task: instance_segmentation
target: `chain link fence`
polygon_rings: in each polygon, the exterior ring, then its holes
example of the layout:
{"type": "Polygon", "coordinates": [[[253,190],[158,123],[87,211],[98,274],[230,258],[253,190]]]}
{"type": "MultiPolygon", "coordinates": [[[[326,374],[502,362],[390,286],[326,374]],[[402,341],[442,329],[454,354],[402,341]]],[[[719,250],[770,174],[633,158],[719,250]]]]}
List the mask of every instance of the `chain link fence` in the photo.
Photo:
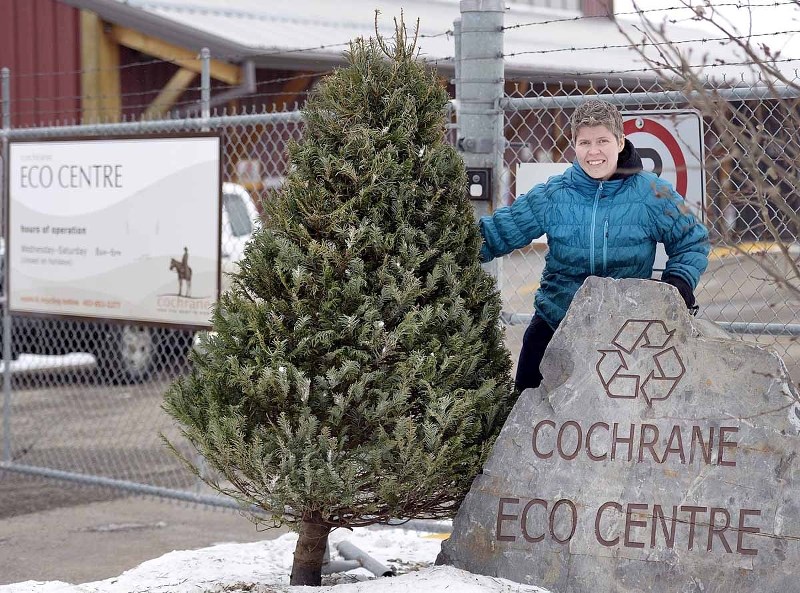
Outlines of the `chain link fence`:
{"type": "MultiPolygon", "coordinates": [[[[791,186],[768,174],[753,180],[752,168],[741,166],[747,152],[738,140],[732,141],[719,121],[694,111],[702,135],[695,148],[683,146],[686,162],[681,164],[689,180],[688,191],[682,191],[688,202],[709,228],[712,248],[707,269],[696,291],[701,317],[712,320],[737,336],[774,349],[785,361],[794,382],[800,381],[800,303],[797,292],[800,280],[794,270],[800,262],[800,231],[795,220],[800,208],[800,199],[791,186]],[[761,208],[748,188],[761,184],[763,196],[778,191],[778,203],[767,199],[761,208]],[[778,230],[779,242],[770,231],[769,225],[778,230]],[[699,181],[693,190],[691,183],[693,177],[699,181]],[[706,197],[701,201],[698,191],[703,191],[706,197]]],[[[638,81],[615,85],[546,85],[521,89],[501,101],[505,114],[505,178],[503,203],[509,203],[529,189],[517,175],[529,163],[545,164],[545,171],[555,163],[571,163],[574,158],[568,118],[586,94],[597,94],[620,107],[632,127],[625,130],[636,146],[641,136],[631,134],[641,122],[640,112],[663,123],[662,129],[653,134],[664,153],[674,149],[669,140],[681,139],[682,130],[673,111],[692,112],[692,106],[681,93],[665,91],[652,83],[638,81]]],[[[538,242],[503,259],[501,282],[506,318],[513,322],[507,330],[508,345],[517,356],[524,330],[532,312],[534,294],[544,262],[547,244],[538,242]]],[[[791,136],[797,130],[785,97],[775,97],[775,88],[715,88],[719,101],[728,101],[735,113],[766,133],[775,151],[794,142],[791,136]]],[[[652,148],[640,149],[645,168],[659,172],[678,162],[664,163],[652,148]]]]}
{"type": "MultiPolygon", "coordinates": [[[[174,328],[40,317],[10,317],[10,341],[4,341],[2,428],[2,469],[223,506],[231,506],[200,487],[200,483],[163,445],[161,433],[174,442],[188,456],[195,454],[181,439],[173,422],[161,408],[163,394],[172,379],[188,370],[187,354],[195,332],[174,328]]],[[[800,378],[799,302],[765,273],[761,264],[768,259],[781,267],[784,254],[776,252],[757,214],[731,200],[732,190],[743,183],[729,152],[721,147],[713,120],[704,122],[702,173],[706,196],[702,214],[712,233],[713,253],[697,294],[703,317],[723,324],[744,338],[774,348],[783,356],[795,381],[800,378]]],[[[14,129],[7,126],[2,135],[6,160],[8,141],[85,136],[155,135],[204,130],[220,132],[223,145],[222,179],[230,183],[224,187],[223,252],[239,252],[233,246],[253,232],[250,206],[257,207],[281,181],[287,167],[286,150],[288,142],[301,138],[303,129],[301,112],[285,112],[111,124],[14,129]]],[[[573,108],[588,89],[576,86],[568,91],[562,83],[556,87],[527,88],[500,101],[505,113],[504,202],[529,189],[516,182],[520,163],[570,163],[573,157],[568,122],[573,108]]],[[[509,348],[516,359],[546,253],[545,243],[535,243],[504,258],[500,276],[509,348]]],[[[679,96],[636,83],[626,87],[592,88],[630,112],[687,108],[679,96]]],[[[781,232],[793,258],[798,258],[798,229],[787,223],[781,232]]],[[[756,112],[770,101],[754,98],[743,102],[756,112]]],[[[455,143],[455,124],[451,123],[448,138],[455,143]]],[[[790,133],[775,124],[775,134],[790,133]]],[[[234,257],[226,265],[236,267],[234,257]]]]}
{"type": "MultiPolygon", "coordinates": [[[[173,327],[37,316],[9,315],[10,338],[3,363],[4,391],[2,401],[2,469],[214,505],[235,506],[211,493],[163,444],[162,435],[171,440],[188,459],[197,453],[182,439],[173,420],[161,408],[164,393],[171,381],[188,370],[188,356],[197,332],[173,327]]],[[[159,136],[202,131],[219,132],[222,142],[221,233],[222,289],[226,288],[226,272],[234,271],[245,244],[258,224],[262,203],[281,182],[287,166],[287,144],[302,136],[302,113],[291,111],[203,118],[4,130],[3,161],[7,160],[8,142],[83,137],[159,136]]]]}

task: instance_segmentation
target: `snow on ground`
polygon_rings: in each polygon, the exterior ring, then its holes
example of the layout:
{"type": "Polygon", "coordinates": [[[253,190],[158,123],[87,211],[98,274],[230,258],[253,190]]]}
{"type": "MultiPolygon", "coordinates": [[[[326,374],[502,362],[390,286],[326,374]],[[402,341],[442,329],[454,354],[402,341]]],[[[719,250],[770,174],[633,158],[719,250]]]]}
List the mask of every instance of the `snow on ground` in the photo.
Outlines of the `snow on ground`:
{"type": "MultiPolygon", "coordinates": [[[[58,370],[67,370],[81,368],[87,368],[96,364],[96,360],[93,355],[86,353],[74,353],[63,355],[44,355],[24,354],[19,355],[18,359],[12,361],[10,365],[10,369],[12,373],[17,373],[35,371],[58,370]]],[[[5,366],[4,361],[0,360],[0,372],[4,372],[5,366]]]]}
{"type": "Polygon", "coordinates": [[[110,579],[77,585],[57,581],[43,582],[28,581],[0,587],[0,593],[330,593],[450,593],[550,593],[544,589],[498,578],[476,575],[450,567],[433,566],[444,535],[393,527],[373,527],[334,531],[329,538],[332,560],[337,560],[336,543],[347,540],[387,567],[395,569],[399,576],[378,578],[362,568],[345,573],[323,577],[323,587],[291,587],[288,583],[297,534],[285,534],[273,540],[242,544],[227,543],[192,551],[175,551],[149,561],[110,579]]]}

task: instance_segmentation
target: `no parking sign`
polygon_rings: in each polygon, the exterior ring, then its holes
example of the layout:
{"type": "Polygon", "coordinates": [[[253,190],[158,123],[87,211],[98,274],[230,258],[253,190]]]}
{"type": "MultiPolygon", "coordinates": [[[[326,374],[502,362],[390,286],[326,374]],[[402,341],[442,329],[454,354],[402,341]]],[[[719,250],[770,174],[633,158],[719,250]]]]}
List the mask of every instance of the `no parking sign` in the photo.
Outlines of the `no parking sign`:
{"type": "Polygon", "coordinates": [[[702,119],[698,112],[691,110],[661,110],[647,111],[623,112],[624,133],[634,146],[642,159],[645,170],[653,172],[670,183],[684,198],[691,209],[701,220],[705,219],[704,149],[702,119]]]}

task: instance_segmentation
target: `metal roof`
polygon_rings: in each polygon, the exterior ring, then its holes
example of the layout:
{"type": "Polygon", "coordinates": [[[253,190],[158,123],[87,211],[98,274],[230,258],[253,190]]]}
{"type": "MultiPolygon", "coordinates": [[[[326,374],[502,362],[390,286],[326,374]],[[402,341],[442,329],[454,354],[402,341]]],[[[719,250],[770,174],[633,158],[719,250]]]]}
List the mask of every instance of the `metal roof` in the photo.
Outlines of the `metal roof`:
{"type": "MultiPolygon", "coordinates": [[[[375,9],[380,9],[379,26],[382,34],[393,34],[393,19],[403,12],[406,23],[412,25],[419,16],[421,57],[436,64],[438,69],[449,72],[453,69],[454,42],[451,33],[454,20],[460,17],[459,0],[294,0],[287,2],[256,0],[60,0],[67,4],[97,13],[103,19],[190,49],[210,48],[213,57],[234,62],[252,60],[257,66],[288,70],[325,70],[344,63],[343,53],[349,41],[359,36],[374,36],[375,9]]],[[[507,8],[505,19],[506,31],[504,42],[506,78],[533,79],[561,74],[564,79],[606,77],[649,78],[640,57],[631,49],[615,22],[604,18],[576,18],[578,13],[546,9],[513,3],[507,8]]],[[[695,30],[684,27],[670,27],[671,39],[679,40],[703,37],[695,30]]],[[[708,54],[712,44],[697,44],[696,52],[708,54]]],[[[630,22],[618,21],[637,38],[630,22]]],[[[722,51],[717,43],[713,50],[722,51]]]]}

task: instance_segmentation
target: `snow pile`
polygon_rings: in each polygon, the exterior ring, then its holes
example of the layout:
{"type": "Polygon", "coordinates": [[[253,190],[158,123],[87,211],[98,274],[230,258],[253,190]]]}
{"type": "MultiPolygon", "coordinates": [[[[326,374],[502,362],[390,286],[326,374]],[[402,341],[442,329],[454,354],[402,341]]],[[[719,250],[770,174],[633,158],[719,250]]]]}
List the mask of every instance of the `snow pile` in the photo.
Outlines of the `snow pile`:
{"type": "Polygon", "coordinates": [[[419,593],[549,593],[544,589],[512,582],[504,579],[471,574],[451,567],[432,567],[440,546],[443,535],[397,528],[360,528],[352,531],[340,529],[330,535],[331,550],[335,560],[335,543],[346,539],[389,568],[394,568],[400,576],[388,578],[377,578],[363,569],[323,578],[323,587],[289,587],[288,582],[297,534],[286,534],[273,540],[242,544],[221,544],[193,551],[176,551],[146,562],[114,578],[80,585],[74,585],[56,581],[46,582],[27,581],[0,587],[0,593],[148,593],[152,592],[191,593],[419,593]]]}

